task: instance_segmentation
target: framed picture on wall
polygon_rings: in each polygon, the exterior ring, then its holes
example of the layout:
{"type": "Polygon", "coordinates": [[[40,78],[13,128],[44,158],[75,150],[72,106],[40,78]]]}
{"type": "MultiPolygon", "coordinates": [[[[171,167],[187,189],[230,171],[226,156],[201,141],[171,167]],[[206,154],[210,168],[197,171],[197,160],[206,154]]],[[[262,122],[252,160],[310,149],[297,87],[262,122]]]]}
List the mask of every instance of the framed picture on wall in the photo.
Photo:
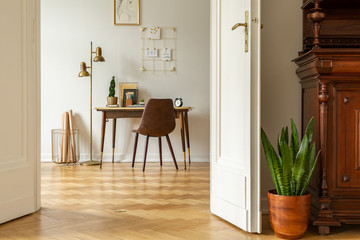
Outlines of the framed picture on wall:
{"type": "Polygon", "coordinates": [[[140,21],[140,0],[114,0],[114,24],[117,25],[139,25],[140,21]]]}

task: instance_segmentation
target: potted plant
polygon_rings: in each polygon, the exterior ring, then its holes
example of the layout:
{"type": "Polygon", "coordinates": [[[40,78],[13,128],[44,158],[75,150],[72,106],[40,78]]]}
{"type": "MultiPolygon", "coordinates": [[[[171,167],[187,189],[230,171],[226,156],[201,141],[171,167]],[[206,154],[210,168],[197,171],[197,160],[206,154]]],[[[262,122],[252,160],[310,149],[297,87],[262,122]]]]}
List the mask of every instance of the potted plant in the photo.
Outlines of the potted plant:
{"type": "Polygon", "coordinates": [[[290,143],[289,140],[288,127],[282,129],[281,134],[278,138],[277,144],[278,154],[274,150],[263,129],[261,129],[261,137],[266,160],[276,189],[268,192],[269,219],[276,236],[281,238],[292,239],[297,239],[302,237],[306,231],[308,224],[310,213],[311,195],[306,190],[311,176],[314,170],[319,154],[315,154],[315,143],[312,143],[314,121],[313,117],[309,122],[303,138],[301,142],[299,141],[298,132],[293,120],[291,120],[291,128],[290,143]]]}
{"type": "Polygon", "coordinates": [[[107,105],[117,105],[118,99],[119,98],[115,97],[115,76],[113,76],[111,82],[110,80],[109,94],[107,98],[107,105]]]}

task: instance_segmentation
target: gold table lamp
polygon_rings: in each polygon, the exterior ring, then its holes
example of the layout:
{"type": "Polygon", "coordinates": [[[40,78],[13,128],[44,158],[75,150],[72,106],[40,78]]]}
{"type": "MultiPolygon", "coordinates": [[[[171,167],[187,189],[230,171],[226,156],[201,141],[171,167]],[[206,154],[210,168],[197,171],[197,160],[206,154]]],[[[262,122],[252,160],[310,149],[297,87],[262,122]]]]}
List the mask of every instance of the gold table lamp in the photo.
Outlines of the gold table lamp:
{"type": "Polygon", "coordinates": [[[93,51],[93,45],[91,41],[90,52],[90,67],[87,66],[85,62],[81,62],[80,65],[80,72],[77,77],[86,77],[90,76],[90,159],[89,161],[81,162],[81,165],[100,165],[100,161],[93,161],[92,156],[92,80],[93,62],[104,62],[105,60],[103,56],[102,55],[102,51],[100,47],[96,47],[96,52],[93,51]],[[86,69],[90,68],[90,74],[86,69]],[[93,59],[93,54],[97,54],[96,55],[93,59]]]}

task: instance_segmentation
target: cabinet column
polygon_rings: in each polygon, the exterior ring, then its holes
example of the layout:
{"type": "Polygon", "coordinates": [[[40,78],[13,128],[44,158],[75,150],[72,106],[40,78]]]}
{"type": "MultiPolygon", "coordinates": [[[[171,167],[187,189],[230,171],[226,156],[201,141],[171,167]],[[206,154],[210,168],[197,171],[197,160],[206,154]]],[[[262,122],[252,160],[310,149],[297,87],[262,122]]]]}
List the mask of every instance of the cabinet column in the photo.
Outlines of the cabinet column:
{"type": "Polygon", "coordinates": [[[324,235],[328,235],[330,232],[330,226],[341,226],[340,222],[334,218],[332,213],[331,206],[331,201],[328,195],[327,172],[327,130],[328,132],[327,125],[328,127],[327,118],[328,108],[327,104],[329,97],[327,89],[327,81],[320,81],[319,86],[318,98],[319,102],[319,125],[320,143],[320,147],[321,151],[320,154],[322,174],[321,175],[321,186],[320,207],[318,217],[313,224],[319,227],[318,228],[319,234],[324,235]]]}

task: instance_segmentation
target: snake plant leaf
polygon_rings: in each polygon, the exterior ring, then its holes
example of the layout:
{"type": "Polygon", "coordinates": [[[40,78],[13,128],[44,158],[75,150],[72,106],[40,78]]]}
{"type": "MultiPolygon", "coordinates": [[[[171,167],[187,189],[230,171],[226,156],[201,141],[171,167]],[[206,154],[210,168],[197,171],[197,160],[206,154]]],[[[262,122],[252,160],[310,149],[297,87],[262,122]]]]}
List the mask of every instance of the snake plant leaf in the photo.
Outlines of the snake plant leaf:
{"type": "Polygon", "coordinates": [[[311,144],[309,154],[309,164],[308,169],[310,170],[312,167],[314,163],[315,157],[315,144],[311,144]]]}
{"type": "Polygon", "coordinates": [[[303,195],[309,183],[312,174],[315,168],[318,159],[319,153],[315,156],[316,147],[315,143],[311,143],[312,141],[314,125],[314,117],[309,122],[302,141],[300,141],[296,126],[291,119],[291,134],[289,139],[289,128],[282,128],[280,135],[277,138],[278,156],[266,135],[265,131],[261,128],[261,137],[267,163],[274,183],[278,194],[283,195],[295,196],[296,195],[303,195]],[[290,147],[289,145],[289,141],[290,139],[290,147]]]}
{"type": "MultiPolygon", "coordinates": [[[[305,179],[307,178],[306,174],[310,173],[311,170],[313,166],[315,159],[315,144],[311,144],[311,145],[309,149],[307,160],[304,166],[305,176],[304,174],[305,179]]],[[[300,183],[301,185],[300,189],[306,189],[309,182],[303,181],[300,183]]]]}
{"type": "Polygon", "coordinates": [[[283,140],[287,143],[285,144],[289,145],[289,138],[288,131],[288,127],[286,127],[285,130],[283,140]]]}
{"type": "Polygon", "coordinates": [[[292,132],[291,136],[290,147],[293,151],[293,155],[294,161],[295,163],[295,158],[299,150],[299,142],[298,131],[295,124],[294,123],[294,122],[291,118],[291,128],[292,132]]]}
{"type": "Polygon", "coordinates": [[[287,128],[282,128],[280,138],[279,136],[279,140],[286,142],[288,145],[288,128],[286,127],[287,128]]]}
{"type": "Polygon", "coordinates": [[[282,133],[279,137],[278,135],[278,141],[277,146],[278,150],[279,158],[280,167],[282,167],[283,163],[283,159],[282,152],[280,148],[282,140],[282,133]]]}
{"type": "Polygon", "coordinates": [[[280,150],[282,154],[282,163],[283,180],[281,184],[282,184],[283,188],[283,195],[289,196],[292,195],[291,188],[291,180],[292,176],[293,160],[292,151],[288,145],[285,141],[281,141],[280,144],[280,150]]]}
{"type": "Polygon", "coordinates": [[[293,196],[297,195],[295,193],[295,183],[293,179],[291,177],[290,183],[291,191],[291,195],[293,196]]]}
{"type": "Polygon", "coordinates": [[[267,137],[265,132],[261,127],[261,137],[264,151],[266,160],[276,189],[278,194],[282,195],[282,187],[278,184],[282,181],[281,177],[282,173],[282,169],[280,167],[280,162],[279,158],[267,137]]]}
{"type": "Polygon", "coordinates": [[[301,189],[302,182],[305,180],[306,169],[308,165],[308,154],[309,150],[308,137],[306,134],[302,140],[299,150],[296,156],[292,173],[292,178],[295,182],[295,195],[297,195],[300,193],[301,189]]]}
{"type": "Polygon", "coordinates": [[[303,195],[304,194],[309,183],[311,177],[315,168],[318,158],[320,154],[320,151],[319,151],[316,157],[313,161],[313,164],[311,165],[311,169],[307,177],[302,189],[300,193],[300,195],[303,195]]]}
{"type": "Polygon", "coordinates": [[[280,147],[281,138],[282,134],[280,135],[278,135],[277,142],[278,151],[280,159],[280,163],[282,166],[282,158],[281,160],[282,155],[280,147]]]}
{"type": "Polygon", "coordinates": [[[313,133],[314,123],[314,117],[312,117],[309,122],[306,129],[305,134],[306,135],[308,136],[308,142],[309,144],[312,140],[313,133]]]}
{"type": "Polygon", "coordinates": [[[278,154],[279,152],[281,167],[283,163],[282,157],[283,158],[282,152],[280,148],[281,142],[285,142],[288,146],[289,144],[288,127],[284,128],[286,129],[282,128],[281,134],[282,135],[278,136],[278,154]]]}

